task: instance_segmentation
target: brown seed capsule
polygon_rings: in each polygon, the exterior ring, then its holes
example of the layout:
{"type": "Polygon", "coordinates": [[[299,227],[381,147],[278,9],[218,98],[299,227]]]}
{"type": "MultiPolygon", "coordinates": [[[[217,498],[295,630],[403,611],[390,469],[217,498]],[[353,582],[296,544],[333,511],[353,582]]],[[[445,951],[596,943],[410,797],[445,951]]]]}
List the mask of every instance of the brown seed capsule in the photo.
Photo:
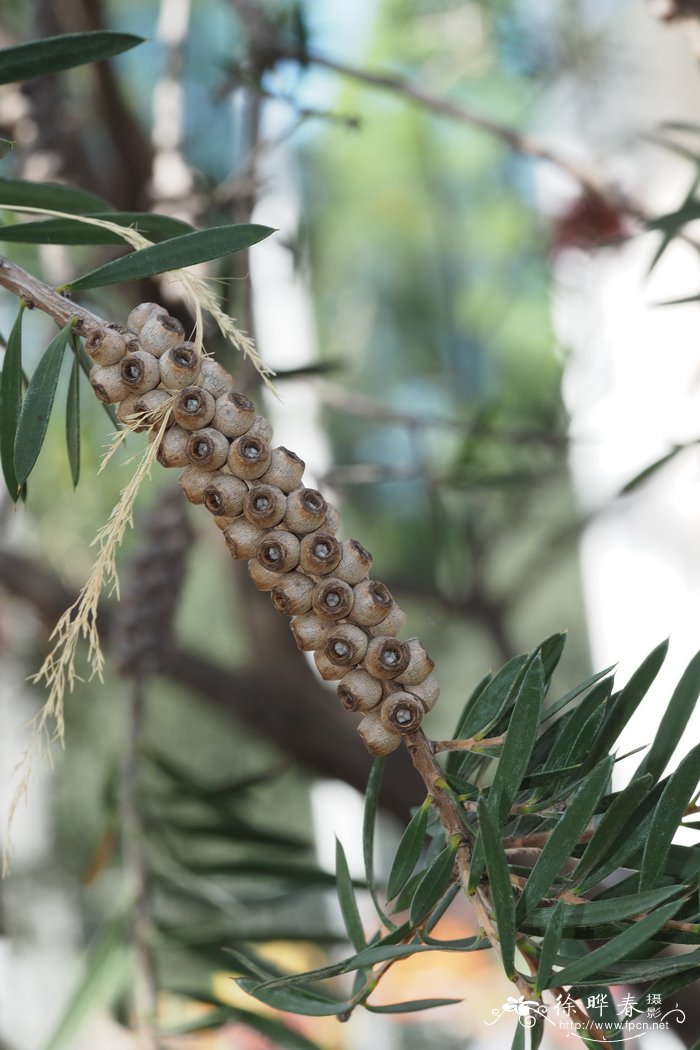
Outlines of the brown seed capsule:
{"type": "Polygon", "coordinates": [[[271,442],[273,430],[272,426],[268,420],[262,415],[255,415],[251,425],[246,432],[249,436],[255,436],[260,438],[268,444],[271,442]]]}
{"type": "Polygon", "coordinates": [[[160,382],[160,370],[157,360],[143,350],[139,350],[124,356],[118,366],[122,380],[131,393],[143,393],[157,387],[160,382]]]}
{"type": "Polygon", "coordinates": [[[298,648],[303,651],[311,651],[324,647],[329,625],[312,613],[306,614],[293,616],[290,622],[290,626],[298,648]]]}
{"type": "Polygon", "coordinates": [[[283,530],[274,530],[267,533],[261,541],[256,555],[262,566],[271,571],[279,573],[287,573],[297,567],[299,561],[300,547],[298,538],[293,534],[283,530]]]}
{"type": "Polygon", "coordinates": [[[235,439],[231,444],[228,459],[228,465],[233,475],[246,480],[255,480],[265,473],[269,466],[271,458],[271,451],[268,444],[259,438],[247,434],[235,439]]]}
{"type": "Polygon", "coordinates": [[[245,394],[231,390],[216,398],[213,425],[229,438],[239,437],[247,432],[255,419],[255,405],[245,394]]]}
{"type": "Polygon", "coordinates": [[[395,636],[399,634],[405,625],[407,617],[404,611],[393,600],[391,607],[387,616],[381,620],[378,624],[365,626],[370,637],[374,637],[380,635],[391,635],[395,636]]]}
{"type": "Polygon", "coordinates": [[[294,453],[284,447],[280,446],[272,450],[270,466],[260,480],[266,484],[274,485],[287,494],[300,485],[305,467],[304,462],[294,453]]]}
{"type": "Polygon", "coordinates": [[[216,486],[221,479],[229,479],[227,475],[208,471],[195,466],[189,466],[179,475],[179,483],[188,501],[194,504],[204,504],[206,490],[211,487],[216,486]]]}
{"type": "Polygon", "coordinates": [[[358,667],[346,673],[338,688],[338,696],[341,703],[347,710],[365,712],[376,708],[381,701],[383,693],[382,683],[371,675],[365,670],[358,667]]]}
{"type": "Polygon", "coordinates": [[[342,542],[341,557],[335,571],[335,575],[352,585],[356,584],[367,577],[372,563],[372,556],[357,540],[351,539],[342,542]]]}
{"type": "Polygon", "coordinates": [[[201,369],[200,384],[217,399],[233,389],[234,385],[233,377],[221,364],[210,357],[202,357],[201,362],[201,369]]]}
{"type": "MultiPolygon", "coordinates": [[[[163,385],[169,390],[179,390],[196,383],[201,369],[202,360],[197,352],[193,343],[185,342],[168,349],[160,359],[160,372],[163,385]]],[[[203,381],[201,385],[207,389],[203,381]]]]}
{"type": "Polygon", "coordinates": [[[325,517],[322,526],[324,531],[336,535],[341,523],[340,513],[333,505],[327,504],[326,516],[325,517]]]}
{"type": "MultiPolygon", "coordinates": [[[[171,401],[171,396],[164,390],[157,388],[141,394],[130,395],[121,402],[117,411],[117,416],[120,421],[125,423],[136,433],[148,431],[159,425],[162,420],[161,410],[171,401]]],[[[168,426],[172,426],[174,422],[171,416],[168,426]]]]}
{"type": "Polygon", "coordinates": [[[271,572],[263,567],[256,558],[248,561],[248,569],[250,577],[257,589],[261,591],[272,591],[275,586],[279,583],[279,574],[271,572]]]}
{"type": "Polygon", "coordinates": [[[85,342],[85,348],[92,362],[98,365],[111,365],[119,362],[127,352],[127,339],[123,331],[116,326],[108,325],[93,330],[85,342]]]}
{"type": "Polygon", "coordinates": [[[237,559],[252,559],[256,554],[259,545],[264,534],[262,530],[258,529],[248,521],[243,515],[232,521],[222,532],[229,550],[233,557],[237,559]]]}
{"type": "Polygon", "coordinates": [[[206,507],[213,515],[234,518],[242,513],[244,500],[249,491],[246,483],[228,474],[218,472],[214,478],[210,472],[210,483],[205,489],[203,495],[203,501],[206,507]]]}
{"type": "Polygon", "coordinates": [[[165,431],[158,447],[157,460],[163,467],[183,467],[189,463],[186,450],[190,434],[178,427],[174,426],[165,431]]]}
{"type": "Polygon", "coordinates": [[[354,595],[354,601],[351,619],[354,623],[371,626],[380,623],[388,614],[391,610],[393,599],[387,587],[381,582],[374,580],[365,580],[356,585],[353,589],[354,595]]]}
{"type": "MultiPolygon", "coordinates": [[[[341,545],[333,535],[321,529],[305,535],[301,542],[300,559],[300,566],[303,571],[315,575],[322,575],[334,571],[341,557],[341,545]]],[[[337,578],[337,573],[333,573],[337,578]]]]}
{"type": "Polygon", "coordinates": [[[366,634],[358,627],[350,624],[340,624],[330,629],[323,651],[329,661],[344,670],[354,667],[362,661],[367,651],[368,641],[366,634]]]}
{"type": "Polygon", "coordinates": [[[190,386],[183,389],[175,398],[173,412],[176,423],[185,429],[192,431],[206,427],[211,423],[214,415],[215,403],[212,395],[199,386],[190,386]]]}
{"type": "Polygon", "coordinates": [[[342,678],[345,673],[345,669],[334,664],[329,660],[324,651],[318,651],[314,653],[314,660],[317,669],[322,678],[327,681],[338,680],[342,678]]]}
{"type": "Polygon", "coordinates": [[[117,419],[128,426],[132,429],[136,430],[135,417],[135,405],[140,395],[130,394],[121,401],[118,405],[116,412],[117,419]]]}
{"type": "Polygon", "coordinates": [[[347,618],[353,608],[353,589],[343,581],[332,578],[327,578],[316,585],[312,594],[312,607],[317,614],[326,618],[336,621],[347,618]]]}
{"type": "Polygon", "coordinates": [[[384,699],[379,709],[382,723],[387,731],[402,734],[409,734],[415,732],[421,725],[425,712],[423,705],[418,698],[409,693],[403,692],[394,692],[384,699]]]}
{"type": "Polygon", "coordinates": [[[229,448],[228,440],[213,428],[209,427],[191,433],[187,446],[186,452],[188,460],[191,464],[211,471],[220,469],[226,462],[229,448]]]}
{"type": "Polygon", "coordinates": [[[435,666],[434,662],[429,656],[417,637],[406,641],[410,651],[410,661],[406,669],[397,676],[397,681],[403,685],[410,686],[422,683],[432,672],[435,666]]]}
{"type": "Polygon", "coordinates": [[[300,572],[290,572],[278,577],[278,582],[271,592],[272,604],[278,613],[289,616],[298,616],[307,612],[311,609],[311,597],[314,585],[312,580],[300,572]]]}
{"type": "Polygon", "coordinates": [[[370,754],[377,756],[389,754],[398,748],[402,738],[395,732],[388,730],[383,723],[378,711],[369,711],[358,725],[357,730],[370,754]]]}
{"type": "Polygon", "coordinates": [[[287,498],[287,510],[284,523],[285,527],[298,534],[304,534],[314,531],[324,525],[328,505],[320,492],[314,489],[302,487],[290,492],[287,498]]]}
{"type": "Polygon", "coordinates": [[[143,349],[158,359],[170,348],[181,344],[185,341],[185,329],[181,322],[167,313],[163,314],[153,311],[147,317],[140,331],[140,341],[143,349]]]}
{"type": "Polygon", "coordinates": [[[439,697],[440,690],[435,678],[431,675],[419,684],[412,685],[406,690],[419,699],[423,705],[426,712],[430,711],[435,705],[439,697]]]}
{"type": "Polygon", "coordinates": [[[285,515],[287,500],[285,494],[279,489],[272,486],[259,484],[251,488],[244,500],[243,511],[249,521],[261,528],[272,528],[280,523],[285,515]]]}
{"type": "Polygon", "coordinates": [[[102,403],[112,403],[119,402],[133,392],[124,382],[121,376],[119,364],[105,366],[95,365],[90,369],[89,380],[96,396],[102,403]]]}
{"type": "Polygon", "coordinates": [[[408,667],[411,656],[411,652],[407,643],[391,636],[379,636],[374,638],[369,642],[364,662],[365,668],[375,677],[387,680],[395,678],[408,667]]]}
{"type": "Polygon", "coordinates": [[[129,314],[127,320],[127,327],[132,331],[138,333],[141,331],[147,319],[153,314],[164,316],[168,316],[167,310],[159,304],[153,303],[141,303],[134,308],[129,314]]]}

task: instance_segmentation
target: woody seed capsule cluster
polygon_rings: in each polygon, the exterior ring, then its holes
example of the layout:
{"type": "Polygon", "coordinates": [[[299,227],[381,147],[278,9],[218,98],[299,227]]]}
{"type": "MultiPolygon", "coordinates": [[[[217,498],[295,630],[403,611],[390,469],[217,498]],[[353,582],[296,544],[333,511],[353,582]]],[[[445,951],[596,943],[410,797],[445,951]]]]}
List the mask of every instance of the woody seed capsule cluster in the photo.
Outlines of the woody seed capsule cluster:
{"type": "Polygon", "coordinates": [[[385,585],[369,577],[372,557],[356,539],[338,540],[339,514],[318,491],[303,484],[304,461],[284,447],[272,447],[272,428],[246,395],[235,391],[232,377],[218,363],[199,354],[194,343],[186,341],[183,326],[158,304],[142,303],[129,313],[127,331],[111,324],[91,333],[85,346],[94,364],[89,379],[101,401],[118,403],[117,416],[136,430],[148,430],[150,439],[156,440],[164,408],[172,405],[173,421],[160,439],[157,456],[162,465],[183,468],[179,483],[188,501],[206,506],[221,529],[232,556],[247,561],[250,576],[258,589],[269,592],[275,610],[291,617],[291,628],[298,648],[312,652],[321,677],[338,682],[338,696],[344,708],[364,715],[357,729],[370,753],[380,756],[397,748],[403,735],[415,732],[440,695],[432,673],[434,665],[418,639],[399,640],[406,617],[385,585]]]}

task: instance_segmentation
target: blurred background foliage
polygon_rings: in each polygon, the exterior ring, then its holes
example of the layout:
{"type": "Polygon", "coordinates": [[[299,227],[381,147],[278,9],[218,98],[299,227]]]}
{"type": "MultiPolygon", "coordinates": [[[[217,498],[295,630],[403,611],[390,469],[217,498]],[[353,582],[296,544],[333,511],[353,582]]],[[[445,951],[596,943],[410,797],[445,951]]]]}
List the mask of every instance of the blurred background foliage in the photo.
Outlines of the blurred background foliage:
{"type": "MultiPolygon", "coordinates": [[[[16,142],[2,175],[69,182],[102,195],[119,208],[167,211],[201,226],[253,219],[280,228],[274,238],[289,287],[279,298],[262,253],[214,268],[231,312],[255,335],[268,315],[302,300],[311,322],[287,355],[284,339],[260,338],[260,351],[276,366],[287,419],[312,407],[304,434],[344,518],[343,535],[355,536],[375,554],[375,575],[390,585],[437,664],[443,697],[428,730],[446,736],[469,691],[485,672],[563,626],[572,630],[557,681],[568,687],[589,671],[575,546],[581,522],[567,474],[567,421],[560,395],[562,356],[550,327],[551,258],[557,247],[557,219],[538,212],[535,167],[491,133],[444,119],[399,92],[368,83],[361,70],[386,70],[515,128],[526,128],[552,93],[563,93],[592,106],[590,88],[617,45],[615,32],[581,0],[549,6],[455,0],[308,0],[156,2],[7,1],[0,12],[0,44],[105,26],[145,35],[148,42],[108,63],[5,88],[0,96],[0,134],[16,142]],[[348,63],[350,76],[329,68],[323,57],[348,63]]],[[[170,776],[171,811],[159,810],[150,876],[157,884],[168,822],[179,815],[179,896],[158,884],[168,922],[191,930],[223,923],[230,940],[269,932],[271,900],[280,903],[278,935],[303,939],[324,875],[309,875],[300,909],[294,877],[216,880],[224,858],[270,857],[273,865],[293,847],[279,836],[306,837],[305,864],[314,869],[309,787],[318,779],[341,778],[361,791],[370,765],[346,713],[336,712],[333,690],[320,685],[268,605],[228,559],[213,524],[198,515],[170,645],[147,688],[144,745],[183,776],[170,776]],[[270,842],[237,836],[234,817],[270,831],[270,842]],[[285,771],[256,787],[235,789],[240,779],[282,765],[285,771]],[[202,791],[235,798],[214,817],[202,791]]],[[[122,876],[114,848],[119,776],[131,686],[109,666],[105,683],[80,683],[68,705],[68,752],[36,789],[40,831],[19,838],[13,877],[4,886],[6,932],[20,943],[18,959],[67,927],[68,956],[88,940],[120,895],[122,876]],[[30,902],[48,892],[64,918],[45,927],[30,902]]],[[[85,579],[91,562],[90,542],[113,505],[130,468],[114,465],[97,477],[98,460],[111,428],[100,406],[84,396],[82,480],[76,493],[71,488],[60,415],[56,412],[23,509],[2,505],[0,640],[11,746],[22,747],[21,725],[42,700],[22,679],[40,664],[48,628],[85,579]]],[[[114,249],[11,246],[12,259],[54,284],[114,256],[114,249]]],[[[187,321],[175,288],[152,282],[96,292],[80,300],[120,323],[139,300],[160,299],[187,321]]],[[[420,795],[407,763],[397,754],[387,764],[386,813],[404,817],[420,795]]],[[[26,344],[30,371],[47,341],[47,323],[32,316],[26,344]]],[[[15,1019],[26,1047],[39,1046],[51,1025],[15,1019]]],[[[144,759],[149,798],[169,782],[165,766],[144,759]]],[[[156,475],[140,499],[144,509],[166,499],[166,480],[156,475]]],[[[46,975],[58,1019],[69,981],[46,975]]],[[[124,573],[145,539],[139,521],[124,550],[124,573]]],[[[325,903],[319,927],[332,939],[338,916],[325,903]]],[[[240,360],[234,364],[242,388],[255,387],[253,371],[240,360]]],[[[17,1002],[27,1005],[30,979],[17,969],[17,1002]]],[[[184,962],[165,986],[203,992],[183,979],[184,962]]],[[[12,325],[12,302],[0,303],[2,332],[12,325]]],[[[232,355],[213,337],[208,346],[230,366],[232,355]]],[[[412,1045],[407,1025],[390,1045],[412,1045]]],[[[107,639],[120,614],[111,600],[107,639]]],[[[451,1046],[447,1027],[430,1044],[451,1046]]],[[[273,418],[277,403],[256,391],[273,418]]],[[[129,1018],[112,986],[119,1020],[129,1018]]],[[[204,968],[226,969],[220,954],[204,968]]],[[[325,1046],[345,1037],[319,1035],[325,1046]]]]}

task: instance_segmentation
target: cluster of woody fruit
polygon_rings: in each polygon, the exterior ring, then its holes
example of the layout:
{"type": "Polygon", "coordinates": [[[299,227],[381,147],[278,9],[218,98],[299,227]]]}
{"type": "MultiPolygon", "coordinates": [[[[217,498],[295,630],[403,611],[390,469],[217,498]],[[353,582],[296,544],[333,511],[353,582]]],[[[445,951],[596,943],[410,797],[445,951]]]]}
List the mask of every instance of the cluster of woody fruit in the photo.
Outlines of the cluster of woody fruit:
{"type": "Polygon", "coordinates": [[[148,431],[152,441],[161,434],[157,457],[162,466],[183,468],[179,482],[189,502],[203,504],[212,513],[234,558],[247,560],[251,578],[258,590],[269,591],[276,611],[289,617],[298,648],[313,652],[318,671],[325,680],[339,680],[338,695],[343,707],[364,714],[357,729],[371,754],[386,754],[398,747],[402,736],[415,732],[438,698],[439,689],[432,673],[434,665],[418,639],[399,640],[406,618],[383,583],[368,578],[372,557],[356,540],[338,540],[339,515],[317,490],[303,486],[304,461],[286,448],[271,446],[272,428],[247,396],[234,390],[234,379],[218,362],[199,353],[194,343],[186,341],[183,325],[158,304],[142,303],[128,315],[127,330],[112,324],[92,330],[85,344],[93,364],[89,379],[100,401],[118,404],[117,417],[136,431],[148,431]],[[172,408],[168,429],[159,425],[167,408],[172,408]]]}

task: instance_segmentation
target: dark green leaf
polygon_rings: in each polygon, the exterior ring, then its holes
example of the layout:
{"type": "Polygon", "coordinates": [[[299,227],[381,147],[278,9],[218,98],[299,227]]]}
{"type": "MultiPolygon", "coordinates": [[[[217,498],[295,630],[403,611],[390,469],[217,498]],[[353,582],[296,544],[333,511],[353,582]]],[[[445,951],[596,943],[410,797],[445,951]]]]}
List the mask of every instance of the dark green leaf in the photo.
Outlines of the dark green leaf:
{"type": "Polygon", "coordinates": [[[66,435],[68,456],[73,486],[77,487],[80,471],[80,369],[79,360],[76,353],[71,370],[67,395],[66,414],[66,435]]]}
{"type": "Polygon", "coordinates": [[[602,762],[582,781],[563,815],[549,836],[530,874],[518,905],[517,913],[520,921],[534,908],[561,872],[596,808],[608,782],[613,766],[613,758],[611,756],[602,762]]]}
{"type": "Polygon", "coordinates": [[[183,268],[240,251],[262,240],[275,231],[269,227],[253,224],[238,224],[197,231],[173,238],[163,243],[135,251],[124,257],[110,262],[69,283],[66,288],[91,288],[140,279],[179,268],[183,268]]]}
{"type": "Polygon", "coordinates": [[[639,886],[640,890],[651,888],[662,870],[674,835],[689,801],[696,792],[700,778],[700,744],[690,751],[669,779],[656,808],[644,852],[640,872],[639,886]]]}
{"type": "Polygon", "coordinates": [[[547,638],[538,646],[538,650],[542,659],[545,677],[545,681],[549,681],[559,662],[565,646],[567,636],[565,632],[559,632],[547,638]]]}
{"type": "Polygon", "coordinates": [[[3,158],[9,154],[13,150],[14,146],[14,142],[0,137],[0,158],[3,158]]]}
{"type": "Polygon", "coordinates": [[[606,743],[606,751],[610,750],[624,728],[630,721],[657,675],[665,659],[669,644],[667,639],[655,648],[645,659],[610,705],[606,717],[601,733],[606,743]]]}
{"type": "Polygon", "coordinates": [[[514,658],[504,665],[486,686],[464,721],[459,738],[466,739],[479,736],[483,738],[513,702],[516,692],[517,683],[528,660],[527,656],[522,655],[514,658]]]}
{"type": "Polygon", "coordinates": [[[291,990],[284,988],[267,989],[250,978],[237,978],[236,983],[241,989],[260,1001],[276,1009],[308,1016],[330,1016],[345,1012],[353,1007],[352,1000],[345,1001],[335,1000],[308,992],[302,989],[291,990]]]}
{"type": "Polygon", "coordinates": [[[525,1050],[526,1044],[525,1027],[518,1021],[513,1035],[513,1039],[511,1045],[511,1050],[525,1050]]]}
{"type": "Polygon", "coordinates": [[[424,873],[424,868],[414,873],[409,879],[397,898],[392,909],[394,913],[402,911],[409,907],[417,886],[424,873]]]}
{"type": "Polygon", "coordinates": [[[357,952],[366,947],[366,940],[355,896],[353,884],[344,850],[340,841],[336,837],[336,882],[338,899],[341,911],[350,940],[357,952]]]}
{"type": "Polygon", "coordinates": [[[553,977],[551,983],[557,986],[574,984],[596,973],[607,972],[619,962],[647,943],[662,926],[675,915],[681,904],[679,900],[659,908],[649,915],[635,923],[600,947],[593,950],[556,973],[553,977]]]}
{"type": "Polygon", "coordinates": [[[700,652],[698,652],[689,663],[674,692],[663,716],[651,748],[636,771],[636,777],[650,772],[656,781],[661,777],[679,742],[694,709],[700,692],[700,652]]]}
{"type": "MultiPolygon", "coordinates": [[[[564,926],[577,928],[615,923],[657,907],[683,890],[682,886],[673,886],[660,889],[605,899],[600,899],[582,904],[563,905],[561,916],[564,926]]],[[[530,913],[527,924],[536,927],[548,927],[553,915],[553,908],[542,908],[530,913]]]]}
{"type": "Polygon", "coordinates": [[[515,960],[515,942],[516,938],[515,915],[515,905],[510,881],[508,863],[501,841],[501,837],[487,803],[483,797],[478,802],[479,828],[491,889],[503,965],[507,977],[512,980],[516,975],[515,960]]]}
{"type": "Polygon", "coordinates": [[[18,483],[22,485],[28,477],[36,461],[47,431],[49,417],[54,400],[62,361],[73,323],[72,318],[50,343],[40,361],[30,381],[20,413],[15,443],[15,469],[18,483]]]}
{"type": "Polygon", "coordinates": [[[411,924],[416,925],[425,919],[431,911],[438,903],[449,886],[454,872],[455,860],[460,841],[457,836],[453,836],[448,846],[443,849],[423,873],[417,885],[411,902],[409,914],[411,924]]]}
{"type": "Polygon", "coordinates": [[[574,710],[562,717],[558,724],[559,730],[544,766],[544,771],[561,770],[577,762],[590,746],[595,731],[604,717],[604,706],[610,698],[613,680],[607,679],[597,684],[580,702],[574,710]]]}
{"type": "Polygon", "coordinates": [[[684,954],[651,958],[633,959],[616,964],[614,970],[614,977],[617,983],[656,980],[662,979],[674,974],[685,973],[694,973],[700,963],[700,949],[684,954]]]}
{"type": "Polygon", "coordinates": [[[607,675],[615,666],[611,666],[591,676],[568,692],[552,704],[545,709],[544,716],[542,720],[544,723],[550,720],[572,701],[607,675]]]}
{"type": "Polygon", "coordinates": [[[674,445],[671,450],[650,464],[630,479],[622,488],[619,493],[620,496],[627,495],[634,491],[656,474],[661,469],[674,459],[681,452],[688,447],[685,445],[674,445]]]}
{"type": "Polygon", "coordinates": [[[75,214],[85,214],[110,211],[110,205],[101,197],[73,187],[60,184],[5,178],[0,178],[0,205],[28,206],[53,211],[69,212],[75,214]]]}
{"type": "Polygon", "coordinates": [[[463,1001],[459,999],[426,999],[422,1000],[413,1000],[400,1003],[377,1006],[373,1006],[367,1003],[365,1005],[367,1010],[374,1013],[381,1014],[398,1014],[421,1011],[438,1007],[453,1005],[463,1001]]]}
{"type": "MultiPolygon", "coordinates": [[[[121,246],[125,244],[124,238],[113,232],[98,226],[71,219],[46,219],[48,220],[26,222],[0,227],[0,241],[17,243],[79,245],[95,245],[112,244],[121,246]]],[[[191,225],[173,217],[149,213],[129,212],[91,212],[89,218],[107,221],[120,226],[133,227],[150,241],[159,242],[193,231],[191,225]]]]}
{"type": "Polygon", "coordinates": [[[579,880],[589,873],[607,852],[610,847],[627,825],[629,820],[649,791],[654,781],[650,774],[633,781],[621,792],[617,795],[597,826],[575,870],[574,878],[579,880]]]}
{"type": "Polygon", "coordinates": [[[48,37],[0,50],[0,84],[23,81],[36,77],[99,61],[117,55],[142,43],[143,38],[131,34],[109,31],[81,32],[48,37]]]}
{"type": "Polygon", "coordinates": [[[15,502],[19,498],[20,488],[15,470],[14,460],[15,440],[22,400],[22,359],[21,332],[23,309],[21,305],[18,314],[8,339],[3,361],[3,368],[0,377],[0,457],[3,473],[11,499],[15,502]]]}
{"type": "Polygon", "coordinates": [[[428,817],[432,801],[429,795],[413,816],[404,832],[397,849],[392,866],[387,885],[387,898],[391,900],[398,895],[410,877],[420,856],[426,833],[428,817]]]}
{"type": "MultiPolygon", "coordinates": [[[[212,1030],[235,1021],[260,1033],[276,1047],[287,1047],[291,1050],[319,1050],[318,1046],[299,1032],[288,1027],[283,1023],[271,1017],[265,1017],[255,1012],[227,1006],[220,1006],[205,1014],[179,1025],[164,1029],[163,1034],[169,1036],[212,1030]]],[[[198,996],[191,996],[195,1001],[198,996]]]]}
{"type": "Polygon", "coordinates": [[[371,898],[377,913],[383,923],[390,929],[394,929],[395,925],[386,915],[378,897],[374,867],[374,840],[376,820],[384,768],[384,757],[379,757],[374,759],[368,779],[365,795],[365,802],[363,816],[363,855],[366,879],[371,898]]]}
{"type": "MultiPolygon", "coordinates": [[[[492,679],[490,672],[482,678],[467,700],[459,719],[453,735],[453,739],[464,738],[464,727],[471,716],[471,712],[486,687],[492,679]]],[[[466,776],[475,763],[482,761],[469,754],[457,752],[448,753],[445,768],[448,775],[457,774],[466,776]]]]}
{"type": "Polygon", "coordinates": [[[541,948],[538,966],[537,982],[535,987],[534,994],[539,997],[544,989],[549,986],[553,968],[562,939],[565,923],[565,912],[563,903],[559,901],[553,909],[548,909],[548,919],[546,931],[541,948]]]}

